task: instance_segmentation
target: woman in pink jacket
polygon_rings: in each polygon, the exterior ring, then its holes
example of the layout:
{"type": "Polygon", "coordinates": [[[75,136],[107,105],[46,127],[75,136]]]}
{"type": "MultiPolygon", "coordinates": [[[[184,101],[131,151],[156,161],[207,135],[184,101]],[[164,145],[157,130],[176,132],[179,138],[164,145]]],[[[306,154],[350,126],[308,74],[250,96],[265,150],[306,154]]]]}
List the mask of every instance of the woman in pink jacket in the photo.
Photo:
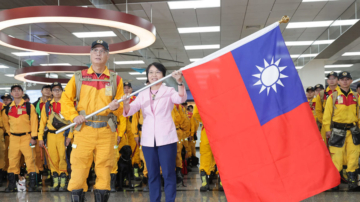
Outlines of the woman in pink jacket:
{"type": "MultiPolygon", "coordinates": [[[[148,170],[148,180],[150,192],[150,202],[160,202],[161,196],[161,183],[160,166],[161,166],[165,184],[164,186],[165,192],[166,202],[174,202],[176,195],[176,175],[175,171],[176,165],[177,145],[178,139],[175,126],[171,114],[174,104],[180,104],[186,101],[187,97],[182,78],[182,73],[176,70],[171,74],[178,84],[178,93],[174,88],[164,86],[161,82],[140,93],[135,100],[129,105],[129,99],[124,100],[124,116],[127,117],[131,116],[141,109],[143,114],[144,120],[142,128],[142,132],[141,143],[148,170]]],[[[149,84],[153,83],[162,78],[166,75],[166,69],[161,63],[152,63],[146,68],[146,73],[149,84]]],[[[126,95],[122,98],[125,99],[126,95]]]]}

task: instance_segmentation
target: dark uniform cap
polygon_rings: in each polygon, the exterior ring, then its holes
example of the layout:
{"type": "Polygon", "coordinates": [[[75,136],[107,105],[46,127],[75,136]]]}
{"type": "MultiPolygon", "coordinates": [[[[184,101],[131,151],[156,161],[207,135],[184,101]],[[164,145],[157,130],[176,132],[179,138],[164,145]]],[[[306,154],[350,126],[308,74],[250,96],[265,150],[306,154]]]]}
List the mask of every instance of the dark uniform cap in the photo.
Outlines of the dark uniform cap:
{"type": "Polygon", "coordinates": [[[322,89],[323,90],[324,90],[324,86],[321,84],[316,84],[318,85],[314,86],[314,90],[316,90],[318,88],[322,89]]]}
{"type": "Polygon", "coordinates": [[[11,88],[11,91],[15,88],[17,87],[21,89],[23,92],[23,90],[22,86],[18,84],[14,84],[11,88]]]}
{"type": "Polygon", "coordinates": [[[2,101],[3,100],[7,98],[7,99],[11,99],[12,101],[12,98],[10,94],[8,93],[4,94],[6,95],[1,96],[2,101]]]}
{"type": "Polygon", "coordinates": [[[102,45],[105,49],[105,50],[109,51],[109,47],[107,43],[105,41],[101,40],[96,40],[98,41],[94,41],[91,46],[91,50],[92,49],[97,45],[102,45]]]}
{"type": "Polygon", "coordinates": [[[325,77],[330,78],[328,77],[332,76],[338,77],[338,74],[337,73],[332,71],[333,72],[331,72],[325,77]]]}
{"type": "Polygon", "coordinates": [[[131,88],[132,88],[132,87],[131,83],[127,82],[126,81],[123,85],[124,87],[127,86],[131,88]]]}
{"type": "Polygon", "coordinates": [[[43,90],[45,88],[50,88],[51,90],[51,85],[44,85],[41,90],[43,90]]]}
{"type": "Polygon", "coordinates": [[[58,86],[62,89],[60,90],[63,90],[63,88],[61,84],[62,83],[56,82],[54,82],[51,86],[51,91],[54,87],[58,86]]]}
{"type": "Polygon", "coordinates": [[[357,86],[358,89],[360,87],[360,83],[358,83],[357,86]]]}
{"type": "Polygon", "coordinates": [[[339,79],[346,78],[352,79],[352,77],[350,73],[351,72],[344,71],[340,73],[338,77],[339,79]]]}
{"type": "Polygon", "coordinates": [[[309,90],[314,91],[314,88],[312,86],[308,86],[310,87],[307,87],[306,92],[311,91],[309,90]]]}
{"type": "Polygon", "coordinates": [[[24,101],[26,99],[30,99],[28,95],[26,93],[23,97],[24,101]]]}

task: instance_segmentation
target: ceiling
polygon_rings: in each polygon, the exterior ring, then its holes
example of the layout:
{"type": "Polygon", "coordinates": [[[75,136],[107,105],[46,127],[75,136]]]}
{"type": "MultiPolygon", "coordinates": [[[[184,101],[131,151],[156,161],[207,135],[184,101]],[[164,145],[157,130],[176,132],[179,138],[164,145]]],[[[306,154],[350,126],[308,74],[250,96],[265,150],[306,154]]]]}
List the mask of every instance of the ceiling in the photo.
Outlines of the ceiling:
{"type": "MultiPolygon", "coordinates": [[[[220,44],[220,49],[259,30],[257,27],[263,28],[281,19],[284,14],[290,16],[290,22],[319,21],[336,20],[355,0],[322,1],[318,2],[302,2],[302,0],[221,0],[221,7],[212,8],[184,9],[171,10],[166,0],[128,0],[128,5],[124,4],[125,0],[62,0],[59,5],[86,6],[109,9],[125,12],[127,7],[129,13],[151,21],[157,29],[157,38],[155,43],[147,49],[124,54],[111,55],[108,67],[114,70],[126,81],[131,81],[134,89],[141,89],[144,85],[144,81],[137,80],[135,76],[129,74],[132,67],[139,68],[144,68],[152,62],[161,62],[170,70],[178,69],[191,63],[189,59],[194,58],[201,58],[217,50],[185,50],[184,46],[193,45],[220,44]],[[203,26],[220,26],[221,32],[203,33],[179,34],[177,28],[188,27],[201,27],[203,26]],[[132,60],[144,60],[146,65],[114,65],[113,60],[117,61],[132,60]],[[152,20],[150,18],[152,9],[152,20]]],[[[109,43],[114,43],[124,41],[130,37],[129,33],[112,28],[79,24],[50,23],[17,26],[6,29],[2,32],[20,39],[42,43],[62,45],[77,45],[90,45],[96,38],[79,39],[71,33],[75,32],[102,31],[113,31],[117,37],[102,38],[109,43]],[[41,38],[46,35],[51,37],[41,38]]],[[[285,41],[314,41],[328,28],[310,28],[286,29],[287,24],[280,24],[285,41]]],[[[7,73],[14,73],[19,66],[19,58],[11,53],[19,51],[0,46],[0,63],[13,67],[8,69],[0,69],[0,85],[15,83],[19,81],[3,75],[7,73]]],[[[35,59],[34,66],[45,63],[69,63],[73,65],[85,65],[89,63],[89,56],[75,56],[51,55],[49,56],[21,57],[20,62],[29,59],[35,59]]],[[[9,9],[18,7],[44,5],[58,5],[58,0],[2,0],[0,4],[0,9],[9,9]]],[[[290,54],[301,54],[306,50],[307,46],[288,46],[290,54]]],[[[328,63],[334,63],[338,60],[360,60],[359,56],[353,58],[338,56],[333,56],[328,63]]],[[[360,41],[355,44],[351,44],[344,49],[354,51],[360,51],[360,41]]],[[[352,67],[356,70],[360,65],[356,65],[352,67]]],[[[40,85],[31,87],[39,89],[40,85]]],[[[22,66],[28,66],[24,61],[22,66]]],[[[170,80],[167,85],[173,85],[170,80]]]]}

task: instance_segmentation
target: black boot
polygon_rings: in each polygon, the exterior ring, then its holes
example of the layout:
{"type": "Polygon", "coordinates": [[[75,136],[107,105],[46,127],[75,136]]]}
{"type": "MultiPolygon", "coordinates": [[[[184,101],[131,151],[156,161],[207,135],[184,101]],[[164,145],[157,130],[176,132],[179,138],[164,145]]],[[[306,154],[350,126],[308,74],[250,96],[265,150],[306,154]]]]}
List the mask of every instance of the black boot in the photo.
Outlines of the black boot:
{"type": "Polygon", "coordinates": [[[29,183],[28,192],[35,192],[36,190],[36,177],[37,173],[33,172],[31,172],[29,176],[29,183]]]}
{"type": "Polygon", "coordinates": [[[141,179],[139,173],[139,168],[138,164],[134,164],[133,170],[134,176],[134,180],[139,181],[141,179]]]}
{"type": "Polygon", "coordinates": [[[84,194],[83,189],[79,189],[77,190],[72,190],[71,193],[71,202],[83,202],[85,197],[85,192],[84,194]]]}
{"type": "Polygon", "coordinates": [[[222,183],[220,176],[221,175],[218,175],[219,183],[219,191],[224,191],[222,183]]]}
{"type": "Polygon", "coordinates": [[[50,187],[50,192],[58,192],[59,190],[59,183],[60,185],[59,180],[59,176],[57,172],[53,172],[53,176],[52,177],[53,181],[53,185],[54,186],[50,187]]]}
{"type": "Polygon", "coordinates": [[[7,181],[7,173],[8,175],[7,171],[3,171],[3,180],[4,182],[7,181]]]}
{"type": "Polygon", "coordinates": [[[200,177],[202,182],[202,184],[200,188],[200,191],[203,192],[208,191],[209,189],[209,176],[204,172],[206,171],[201,171],[200,177]]]}
{"type": "Polygon", "coordinates": [[[177,167],[176,168],[176,177],[177,185],[179,185],[183,182],[183,178],[181,172],[181,168],[177,167]]]}
{"type": "Polygon", "coordinates": [[[62,192],[66,192],[67,190],[67,178],[66,173],[62,173],[60,174],[59,185],[60,183],[59,191],[62,192]]]}
{"type": "Polygon", "coordinates": [[[6,193],[13,192],[17,192],[16,182],[15,175],[14,173],[8,173],[8,178],[9,182],[8,186],[5,190],[6,193]]]}
{"type": "Polygon", "coordinates": [[[42,171],[39,171],[39,174],[37,174],[37,185],[38,187],[42,187],[42,171]]]}
{"type": "Polygon", "coordinates": [[[109,198],[110,194],[110,191],[106,190],[99,190],[95,189],[94,192],[95,202],[107,202],[109,198]]]}
{"type": "Polygon", "coordinates": [[[3,182],[3,171],[4,170],[0,169],[0,188],[2,186],[3,182]]]}
{"type": "Polygon", "coordinates": [[[111,175],[111,179],[110,183],[111,189],[110,191],[112,192],[116,192],[116,186],[115,188],[116,184],[116,174],[109,174],[111,175]]]}
{"type": "Polygon", "coordinates": [[[355,172],[348,172],[348,186],[349,190],[355,189],[357,186],[357,173],[355,172]]]}
{"type": "Polygon", "coordinates": [[[148,179],[148,178],[144,176],[142,180],[143,184],[147,185],[144,187],[143,188],[143,192],[149,192],[148,179]]]}
{"type": "Polygon", "coordinates": [[[191,163],[191,158],[189,158],[185,161],[187,161],[187,170],[188,172],[192,172],[191,166],[192,168],[191,163]]]}

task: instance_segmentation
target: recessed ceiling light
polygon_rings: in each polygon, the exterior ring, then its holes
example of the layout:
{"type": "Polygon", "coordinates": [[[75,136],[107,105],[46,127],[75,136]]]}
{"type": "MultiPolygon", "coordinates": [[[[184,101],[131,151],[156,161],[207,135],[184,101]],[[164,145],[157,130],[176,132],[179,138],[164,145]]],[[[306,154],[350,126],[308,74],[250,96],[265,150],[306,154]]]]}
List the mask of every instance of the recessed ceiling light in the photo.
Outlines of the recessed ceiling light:
{"type": "Polygon", "coordinates": [[[188,9],[205,8],[216,7],[220,7],[220,0],[199,0],[197,1],[186,1],[172,2],[168,2],[169,8],[172,9],[188,9]]]}
{"type": "Polygon", "coordinates": [[[200,60],[202,58],[193,58],[188,60],[190,60],[190,62],[194,62],[200,60]]]}
{"type": "Polygon", "coordinates": [[[295,66],[296,69],[302,69],[304,67],[302,66],[295,66]]]}
{"type": "Polygon", "coordinates": [[[10,36],[8,37],[15,38],[15,37],[11,35],[7,35],[10,36]]]}
{"type": "Polygon", "coordinates": [[[12,88],[8,87],[4,87],[0,88],[0,90],[10,90],[12,88]]]}
{"type": "Polygon", "coordinates": [[[13,52],[11,53],[17,56],[38,56],[49,55],[48,53],[44,52],[13,52]]]}
{"type": "Polygon", "coordinates": [[[74,74],[66,74],[67,77],[73,77],[74,74]]]}
{"type": "Polygon", "coordinates": [[[326,65],[323,67],[328,68],[344,68],[353,66],[353,64],[336,64],[334,65],[326,65]]]}
{"type": "Polygon", "coordinates": [[[147,80],[147,77],[136,77],[137,80],[147,80]]]}
{"type": "Polygon", "coordinates": [[[211,26],[207,27],[198,27],[182,28],[178,28],[179,33],[183,34],[184,33],[195,33],[212,32],[219,32],[220,30],[220,26],[211,26]]]}
{"type": "Polygon", "coordinates": [[[118,36],[112,31],[103,31],[101,32],[73,32],[72,34],[79,38],[87,38],[104,37],[109,37],[118,36]]]}
{"type": "Polygon", "coordinates": [[[185,49],[188,50],[193,50],[208,49],[219,49],[220,47],[220,45],[219,44],[215,44],[213,45],[199,45],[185,46],[185,49]]]}
{"type": "Polygon", "coordinates": [[[51,63],[47,64],[39,64],[42,66],[71,66],[71,64],[67,63],[51,63]]]}
{"type": "Polygon", "coordinates": [[[298,58],[311,57],[315,57],[318,55],[316,54],[304,54],[298,55],[300,54],[293,54],[295,55],[290,55],[292,59],[293,58],[298,58]]]}
{"type": "Polygon", "coordinates": [[[301,2],[321,2],[328,1],[330,0],[304,0],[301,2]]]}
{"type": "Polygon", "coordinates": [[[5,74],[5,76],[10,77],[14,77],[14,74],[5,74]]]}
{"type": "Polygon", "coordinates": [[[337,20],[330,26],[348,26],[353,25],[360,20],[356,19],[350,19],[348,20],[337,20]]]}
{"type": "Polygon", "coordinates": [[[145,64],[144,61],[140,60],[134,60],[132,61],[115,61],[114,63],[118,65],[122,65],[133,64],[145,64]]]}
{"type": "Polygon", "coordinates": [[[130,75],[146,75],[146,72],[145,71],[141,73],[139,72],[129,72],[130,75]]]}
{"type": "Polygon", "coordinates": [[[10,68],[4,65],[0,65],[0,69],[6,68],[10,68]]]}
{"type": "Polygon", "coordinates": [[[321,40],[317,41],[288,41],[284,43],[288,46],[300,46],[317,45],[330,44],[334,42],[334,40],[321,40]]]}
{"type": "Polygon", "coordinates": [[[326,74],[333,72],[340,73],[342,71],[325,71],[325,75],[326,74]]]}
{"type": "Polygon", "coordinates": [[[359,56],[360,54],[360,52],[346,52],[341,56],[359,56]]]}

